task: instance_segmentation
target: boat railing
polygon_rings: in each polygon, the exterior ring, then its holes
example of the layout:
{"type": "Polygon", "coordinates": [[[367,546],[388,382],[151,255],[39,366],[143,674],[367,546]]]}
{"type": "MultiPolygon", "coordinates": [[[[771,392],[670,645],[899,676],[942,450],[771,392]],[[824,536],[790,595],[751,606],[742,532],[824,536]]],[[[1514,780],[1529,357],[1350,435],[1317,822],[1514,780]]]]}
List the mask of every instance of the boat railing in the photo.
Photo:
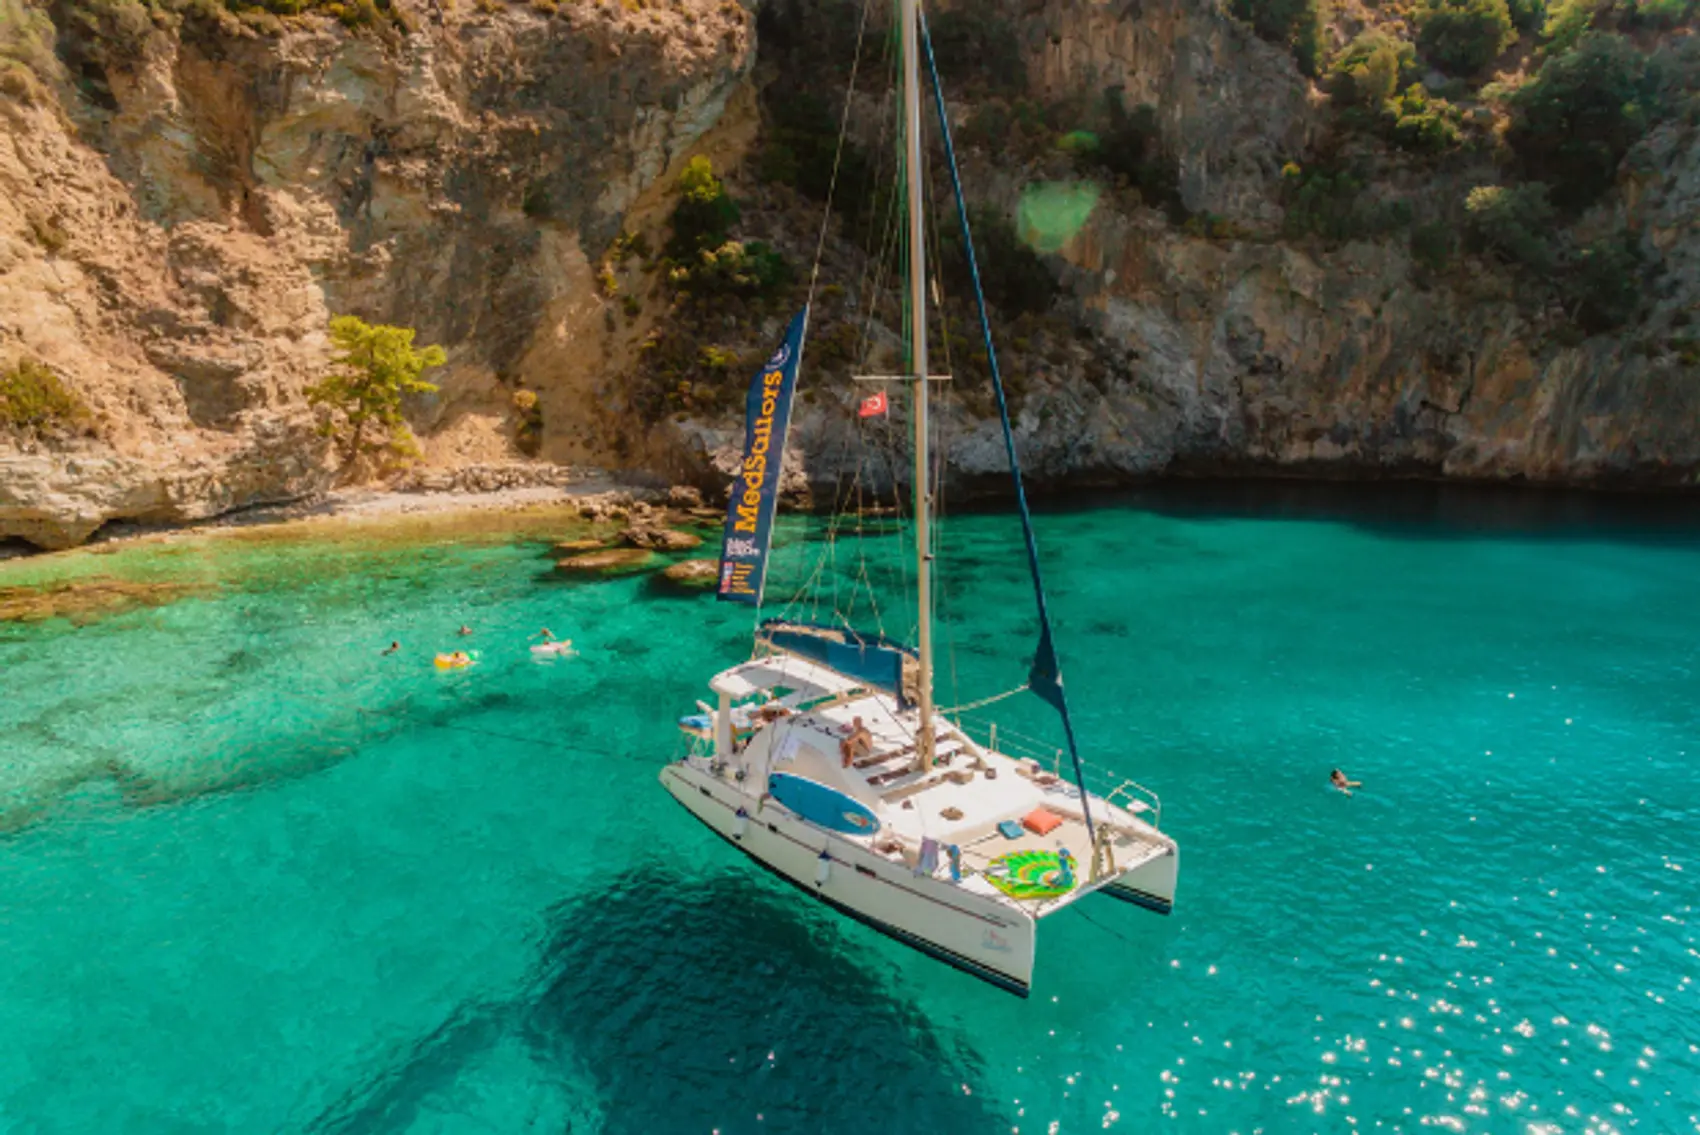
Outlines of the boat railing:
{"type": "MultiPolygon", "coordinates": [[[[1069,780],[1071,770],[1065,770],[1066,749],[1000,726],[996,721],[969,714],[958,714],[954,719],[957,728],[987,749],[1018,760],[1031,760],[1060,779],[1069,780]]],[[[1161,802],[1158,794],[1146,786],[1113,770],[1083,759],[1080,763],[1084,772],[1101,783],[1114,783],[1114,787],[1101,797],[1108,803],[1125,807],[1132,802],[1142,806],[1127,809],[1136,812],[1149,808],[1152,814],[1151,824],[1160,828],[1161,802]]]]}

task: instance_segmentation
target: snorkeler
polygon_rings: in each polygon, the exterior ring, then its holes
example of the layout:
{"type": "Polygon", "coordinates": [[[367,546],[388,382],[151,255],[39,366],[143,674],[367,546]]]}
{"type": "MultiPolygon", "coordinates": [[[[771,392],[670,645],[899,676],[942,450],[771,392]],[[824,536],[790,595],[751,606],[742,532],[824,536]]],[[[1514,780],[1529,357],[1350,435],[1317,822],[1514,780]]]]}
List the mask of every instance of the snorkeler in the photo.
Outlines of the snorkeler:
{"type": "Polygon", "coordinates": [[[1362,786],[1360,781],[1349,780],[1342,770],[1335,768],[1330,775],[1331,785],[1348,796],[1352,795],[1350,789],[1362,786]]]}

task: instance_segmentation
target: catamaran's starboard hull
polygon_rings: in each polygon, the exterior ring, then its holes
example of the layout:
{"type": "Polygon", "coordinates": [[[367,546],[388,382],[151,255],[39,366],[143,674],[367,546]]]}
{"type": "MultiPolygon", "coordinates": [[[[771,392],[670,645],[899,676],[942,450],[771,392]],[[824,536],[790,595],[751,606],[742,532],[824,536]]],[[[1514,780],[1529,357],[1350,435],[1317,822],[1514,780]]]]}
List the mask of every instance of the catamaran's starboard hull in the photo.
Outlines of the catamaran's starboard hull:
{"type": "Polygon", "coordinates": [[[1166,915],[1171,913],[1178,879],[1179,853],[1177,848],[1168,854],[1141,865],[1119,876],[1101,888],[1101,892],[1151,911],[1166,915]]]}
{"type": "Polygon", "coordinates": [[[738,809],[747,802],[732,786],[682,761],[664,768],[660,779],[669,792],[705,825],[767,869],[822,902],[880,932],[1023,998],[1029,995],[1036,940],[1036,922],[1000,904],[915,874],[855,843],[807,825],[774,806],[740,818],[738,809]]]}

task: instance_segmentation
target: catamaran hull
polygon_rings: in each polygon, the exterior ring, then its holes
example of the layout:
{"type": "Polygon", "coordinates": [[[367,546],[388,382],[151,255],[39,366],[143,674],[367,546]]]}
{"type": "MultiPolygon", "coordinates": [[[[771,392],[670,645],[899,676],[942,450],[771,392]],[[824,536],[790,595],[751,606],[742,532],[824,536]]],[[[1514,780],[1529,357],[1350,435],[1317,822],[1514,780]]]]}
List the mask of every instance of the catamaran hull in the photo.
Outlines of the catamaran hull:
{"type": "Polygon", "coordinates": [[[822,902],[880,932],[1023,998],[1029,994],[1036,941],[1036,922],[1023,914],[913,872],[852,842],[806,824],[773,806],[756,813],[739,793],[721,780],[681,762],[666,767],[660,778],[671,795],[706,826],[767,869],[822,902]]]}
{"type": "Polygon", "coordinates": [[[1101,888],[1101,892],[1151,911],[1166,915],[1171,913],[1178,879],[1179,851],[1172,847],[1168,853],[1122,874],[1101,888]]]}

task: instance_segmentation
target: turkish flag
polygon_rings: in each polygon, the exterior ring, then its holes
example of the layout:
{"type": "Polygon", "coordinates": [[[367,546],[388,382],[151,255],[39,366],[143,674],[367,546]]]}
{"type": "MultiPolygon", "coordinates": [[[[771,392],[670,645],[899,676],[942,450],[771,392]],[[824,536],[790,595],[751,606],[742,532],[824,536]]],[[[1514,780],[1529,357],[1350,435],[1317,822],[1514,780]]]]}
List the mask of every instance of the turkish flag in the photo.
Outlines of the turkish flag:
{"type": "Polygon", "coordinates": [[[864,418],[885,414],[888,409],[888,401],[886,392],[882,391],[862,401],[859,408],[859,417],[864,418]]]}

